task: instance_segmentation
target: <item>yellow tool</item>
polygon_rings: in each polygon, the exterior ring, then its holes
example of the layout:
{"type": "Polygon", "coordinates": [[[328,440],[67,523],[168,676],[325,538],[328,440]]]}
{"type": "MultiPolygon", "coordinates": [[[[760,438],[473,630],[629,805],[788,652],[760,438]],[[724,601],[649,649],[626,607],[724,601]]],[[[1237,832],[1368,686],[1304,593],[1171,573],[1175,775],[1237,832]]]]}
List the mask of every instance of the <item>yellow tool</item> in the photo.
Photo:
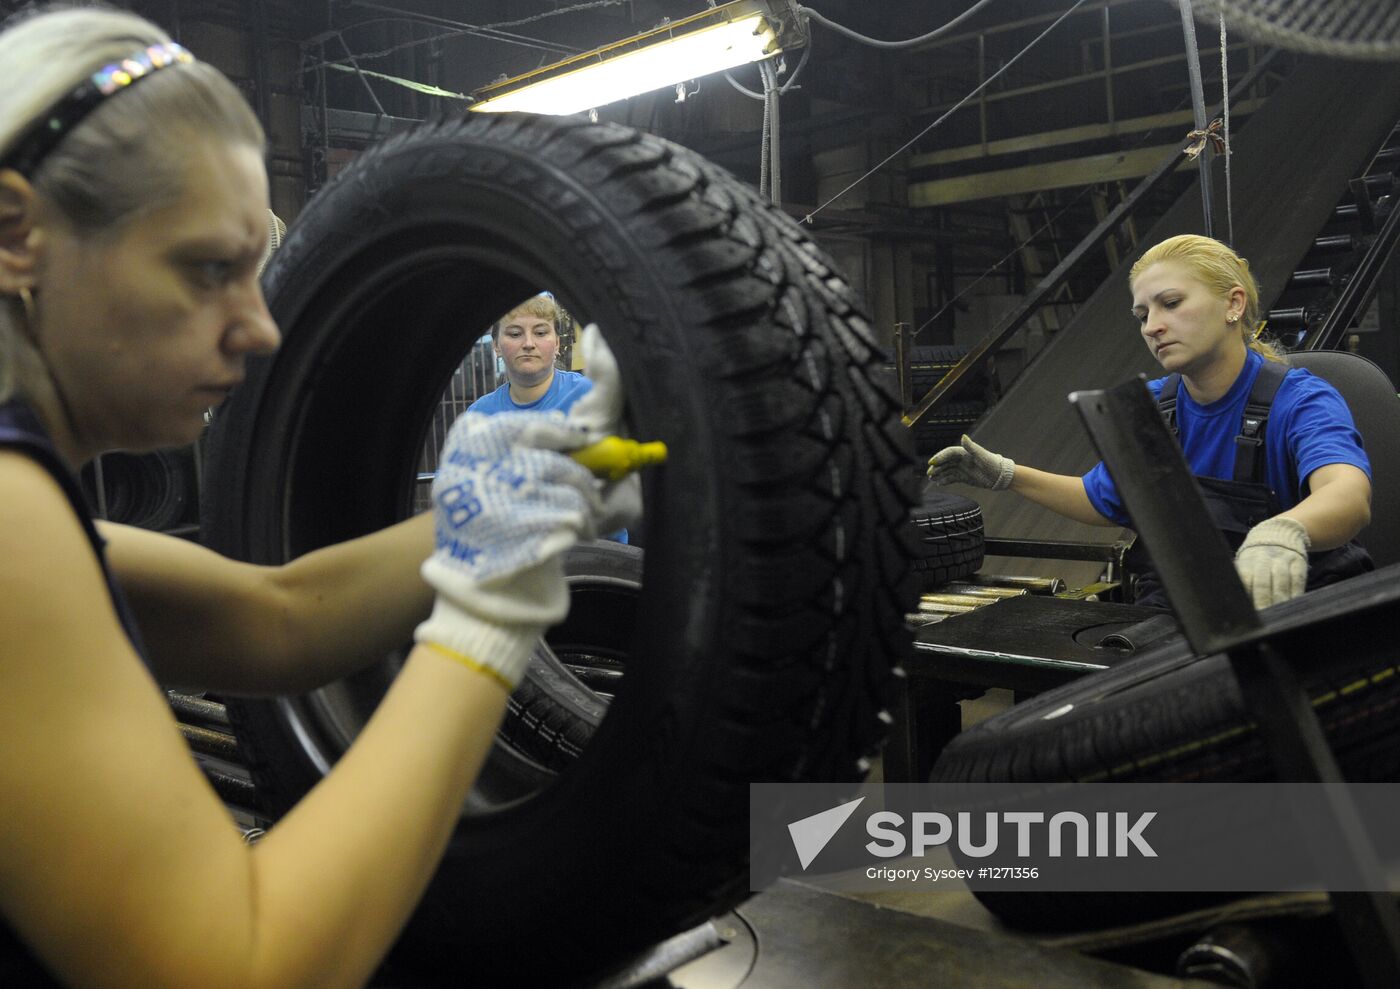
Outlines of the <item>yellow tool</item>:
{"type": "Polygon", "coordinates": [[[665,463],[668,453],[665,443],[658,441],[642,442],[617,436],[607,436],[595,443],[570,453],[572,458],[600,478],[610,481],[618,481],[633,471],[647,466],[665,463]]]}

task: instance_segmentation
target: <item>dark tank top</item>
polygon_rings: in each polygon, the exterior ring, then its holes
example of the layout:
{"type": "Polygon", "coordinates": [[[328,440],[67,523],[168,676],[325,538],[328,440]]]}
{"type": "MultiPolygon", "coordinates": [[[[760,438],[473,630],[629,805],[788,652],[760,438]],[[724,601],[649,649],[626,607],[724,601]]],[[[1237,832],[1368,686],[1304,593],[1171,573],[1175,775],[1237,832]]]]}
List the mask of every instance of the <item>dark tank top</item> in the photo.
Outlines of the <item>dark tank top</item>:
{"type": "MultiPolygon", "coordinates": [[[[105,543],[96,528],[92,514],[77,478],[61,457],[39,418],[28,405],[16,398],[0,403],[0,449],[13,450],[31,458],[46,470],[60,486],[85,532],[100,566],[120,623],[137,654],[149,665],[133,612],[109,568],[105,553],[105,543]]],[[[55,987],[60,985],[34,957],[4,918],[0,918],[0,987],[20,989],[55,987]]],[[[0,520],[11,515],[0,505],[0,520]]]]}

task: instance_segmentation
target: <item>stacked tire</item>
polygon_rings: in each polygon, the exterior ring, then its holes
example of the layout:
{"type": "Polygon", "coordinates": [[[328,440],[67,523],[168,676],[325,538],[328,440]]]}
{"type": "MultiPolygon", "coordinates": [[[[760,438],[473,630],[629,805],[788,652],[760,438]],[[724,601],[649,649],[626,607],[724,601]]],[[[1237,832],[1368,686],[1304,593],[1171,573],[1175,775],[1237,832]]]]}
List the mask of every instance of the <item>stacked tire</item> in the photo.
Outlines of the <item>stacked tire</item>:
{"type": "Polygon", "coordinates": [[[984,531],[981,507],[971,499],[930,488],[922,496],[921,503],[911,514],[911,522],[918,540],[918,554],[913,567],[922,587],[936,586],[974,574],[980,569],[984,558],[984,531]]]}
{"type": "MultiPolygon", "coordinates": [[[[989,376],[984,368],[960,384],[952,396],[927,413],[912,427],[913,443],[916,454],[926,457],[949,445],[956,444],[987,410],[993,395],[989,376]]],[[[908,365],[913,399],[916,404],[936,386],[962,359],[969,352],[965,346],[939,345],[915,347],[910,352],[908,365]]],[[[890,370],[894,373],[894,364],[889,364],[890,370]]]]}

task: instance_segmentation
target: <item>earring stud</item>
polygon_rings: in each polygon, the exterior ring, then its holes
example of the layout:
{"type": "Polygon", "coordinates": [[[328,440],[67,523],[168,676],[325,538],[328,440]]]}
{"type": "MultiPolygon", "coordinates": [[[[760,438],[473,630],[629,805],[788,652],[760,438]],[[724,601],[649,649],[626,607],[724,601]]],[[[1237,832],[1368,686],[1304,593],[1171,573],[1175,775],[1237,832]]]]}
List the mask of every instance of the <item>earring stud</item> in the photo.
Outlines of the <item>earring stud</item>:
{"type": "Polygon", "coordinates": [[[18,296],[25,314],[26,320],[31,329],[36,318],[36,309],[31,290],[26,286],[21,286],[18,290],[18,296]]]}

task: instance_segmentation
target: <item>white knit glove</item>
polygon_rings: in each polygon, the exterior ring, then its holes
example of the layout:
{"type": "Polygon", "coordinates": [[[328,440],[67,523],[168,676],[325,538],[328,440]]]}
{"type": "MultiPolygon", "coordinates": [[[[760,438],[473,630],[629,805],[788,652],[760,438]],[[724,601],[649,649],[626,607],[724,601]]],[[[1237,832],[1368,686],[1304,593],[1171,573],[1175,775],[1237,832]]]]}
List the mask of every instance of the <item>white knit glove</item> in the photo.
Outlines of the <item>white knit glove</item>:
{"type": "Polygon", "coordinates": [[[939,486],[955,483],[962,483],[983,489],[1002,490],[1010,486],[1014,474],[1015,464],[1011,459],[988,451],[971,440],[967,435],[963,435],[959,446],[946,447],[929,459],[927,474],[933,484],[939,486]]]}
{"type": "Polygon", "coordinates": [[[588,434],[559,413],[513,412],[490,416],[468,413],[460,416],[449,431],[433,486],[436,550],[420,569],[425,580],[438,592],[433,612],[416,630],[414,639],[513,688],[525,672],[534,644],[545,628],[566,616],[570,599],[563,575],[562,553],[580,539],[596,538],[601,510],[597,481],[589,471],[560,452],[586,446],[588,434]]]}
{"type": "MultiPolygon", "coordinates": [[[[591,443],[606,437],[619,434],[624,400],[619,369],[615,357],[595,324],[590,324],[581,332],[580,345],[586,375],[592,382],[592,388],[574,405],[569,414],[569,421],[584,429],[591,443]]],[[[598,522],[598,531],[606,534],[638,525],[642,518],[642,494],[639,474],[632,473],[618,481],[606,484],[601,488],[602,512],[598,522]]]]}
{"type": "Polygon", "coordinates": [[[1238,573],[1257,610],[1301,595],[1306,587],[1310,541],[1306,528],[1294,519],[1284,516],[1277,516],[1262,522],[1250,529],[1236,554],[1235,563],[1238,573]]]}

